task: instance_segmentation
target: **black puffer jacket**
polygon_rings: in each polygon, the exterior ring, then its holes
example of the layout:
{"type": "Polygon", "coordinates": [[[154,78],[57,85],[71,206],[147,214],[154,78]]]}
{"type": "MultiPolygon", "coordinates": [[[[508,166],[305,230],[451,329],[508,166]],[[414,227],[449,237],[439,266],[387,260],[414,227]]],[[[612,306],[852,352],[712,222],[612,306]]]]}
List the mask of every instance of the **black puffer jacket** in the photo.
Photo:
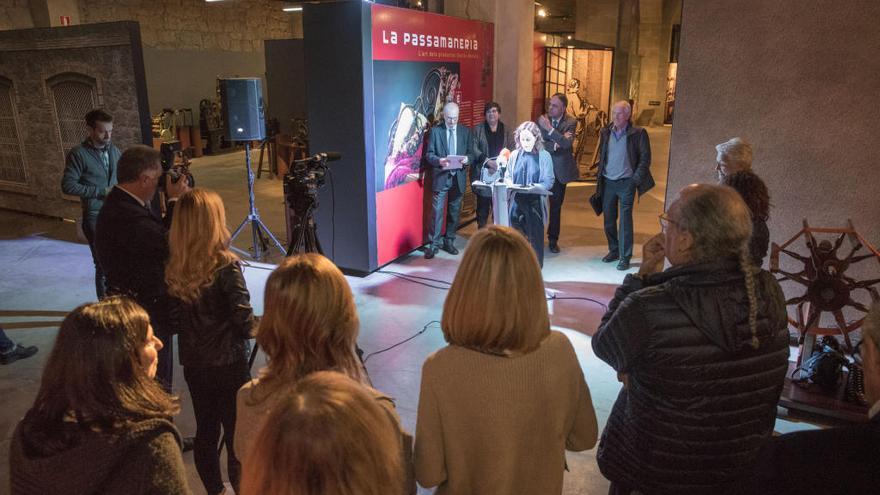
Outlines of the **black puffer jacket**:
{"type": "Polygon", "coordinates": [[[752,347],[745,282],[736,259],[676,267],[643,279],[629,274],[615,295],[591,344],[597,356],[628,377],[628,386],[620,392],[602,436],[597,456],[600,470],[609,479],[647,493],[724,493],[736,477],[750,467],[757,453],[772,432],[777,404],[787,369],[789,350],[784,296],[776,280],[765,270],[756,275],[759,306],[757,332],[760,344],[756,350],[752,347]]]}
{"type": "Polygon", "coordinates": [[[193,304],[180,303],[174,308],[177,312],[176,322],[179,326],[179,357],[181,365],[185,367],[209,367],[224,366],[243,362],[248,359],[250,348],[248,339],[254,322],[254,317],[247,288],[239,263],[235,262],[219,269],[212,284],[201,291],[199,299],[193,304]]]}

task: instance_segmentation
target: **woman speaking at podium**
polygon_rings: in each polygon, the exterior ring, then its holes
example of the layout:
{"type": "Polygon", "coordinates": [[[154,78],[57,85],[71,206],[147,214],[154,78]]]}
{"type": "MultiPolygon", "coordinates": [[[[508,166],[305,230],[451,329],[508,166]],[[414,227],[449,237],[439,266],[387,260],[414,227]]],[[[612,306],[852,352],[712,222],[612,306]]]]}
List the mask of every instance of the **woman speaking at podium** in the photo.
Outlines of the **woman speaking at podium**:
{"type": "Polygon", "coordinates": [[[519,125],[514,133],[516,148],[510,155],[508,164],[509,176],[513,184],[522,188],[513,190],[514,196],[509,207],[510,225],[520,231],[527,239],[536,253],[539,264],[543,268],[544,240],[544,232],[548,219],[548,196],[555,180],[551,155],[544,148],[540,129],[534,122],[526,121],[519,125]]]}

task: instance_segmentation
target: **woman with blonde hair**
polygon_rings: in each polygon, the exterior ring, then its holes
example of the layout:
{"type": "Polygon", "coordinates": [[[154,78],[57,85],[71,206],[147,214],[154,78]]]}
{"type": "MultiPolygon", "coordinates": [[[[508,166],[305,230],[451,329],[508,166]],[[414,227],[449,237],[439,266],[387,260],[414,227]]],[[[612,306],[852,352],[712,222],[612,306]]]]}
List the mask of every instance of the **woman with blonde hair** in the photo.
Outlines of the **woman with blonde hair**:
{"type": "Polygon", "coordinates": [[[170,254],[166,267],[166,279],[169,294],[180,301],[176,317],[179,327],[179,357],[192,399],[196,423],[194,458],[198,473],[209,495],[216,495],[224,491],[217,446],[222,425],[227,455],[227,472],[233,488],[238,489],[241,468],[233,441],[234,437],[237,390],[250,379],[248,360],[250,348],[249,339],[254,323],[254,317],[249,295],[238,259],[229,249],[230,234],[227,228],[223,204],[218,194],[212,191],[197,188],[182,195],[177,204],[169,235],[170,254]]]}
{"type": "Polygon", "coordinates": [[[323,371],[310,374],[282,393],[257,436],[244,468],[242,495],[384,495],[397,492],[403,472],[399,450],[398,423],[362,384],[338,372],[323,371]]]}
{"type": "Polygon", "coordinates": [[[552,189],[555,179],[551,154],[544,150],[542,134],[539,127],[533,122],[527,121],[519,125],[514,132],[516,148],[510,155],[508,168],[512,183],[521,186],[532,186],[535,192],[515,192],[509,208],[511,226],[517,229],[526,237],[536,253],[539,265],[543,267],[544,249],[544,232],[548,219],[548,192],[552,189]]]}
{"type": "Polygon", "coordinates": [[[267,279],[264,298],[264,312],[256,338],[268,361],[267,367],[261,371],[260,377],[245,384],[238,393],[237,408],[236,444],[244,454],[245,466],[250,462],[249,455],[257,433],[276,406],[282,391],[294,385],[311,373],[329,370],[339,372],[362,384],[375,400],[397,424],[399,455],[404,456],[407,479],[400,482],[402,492],[415,492],[415,486],[407,453],[410,449],[411,438],[400,426],[392,399],[368,386],[363,367],[356,353],[356,340],[360,326],[353,294],[343,274],[330,260],[318,254],[309,253],[286,258],[267,279]]]}
{"type": "Polygon", "coordinates": [[[551,331],[540,269],[532,249],[518,231],[494,225],[473,235],[443,307],[442,328],[448,346],[432,354],[423,365],[415,448],[415,474],[422,487],[438,486],[437,494],[465,494],[476,493],[517,494],[522,493],[561,494],[566,450],[580,451],[592,448],[597,440],[597,422],[587,385],[571,343],[562,333],[551,331]]]}
{"type": "Polygon", "coordinates": [[[11,494],[17,495],[69,493],[189,494],[181,450],[181,437],[170,419],[180,411],[177,401],[166,393],[155,379],[159,352],[164,344],[154,336],[147,312],[130,299],[113,296],[75,308],[63,321],[45,367],[37,396],[32,407],[15,430],[9,452],[11,494]]]}

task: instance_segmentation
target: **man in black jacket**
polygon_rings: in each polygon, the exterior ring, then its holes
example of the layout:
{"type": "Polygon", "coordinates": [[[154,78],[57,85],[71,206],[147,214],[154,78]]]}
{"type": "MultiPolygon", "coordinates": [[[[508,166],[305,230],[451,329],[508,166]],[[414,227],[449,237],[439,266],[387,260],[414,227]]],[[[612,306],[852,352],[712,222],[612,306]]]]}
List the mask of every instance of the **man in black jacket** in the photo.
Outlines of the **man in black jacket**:
{"type": "Polygon", "coordinates": [[[432,168],[432,221],[429,226],[428,243],[425,252],[425,259],[432,259],[439,248],[453,255],[457,255],[458,251],[454,244],[468,172],[468,165],[474,162],[472,136],[469,128],[459,124],[459,107],[455,102],[448,102],[443,108],[444,123],[431,129],[426,157],[432,168]],[[450,168],[450,156],[465,156],[461,162],[462,168],[450,168]],[[445,232],[440,232],[443,228],[444,208],[446,212],[445,232]]]}
{"type": "Polygon", "coordinates": [[[591,344],[596,355],[614,368],[624,385],[611,412],[598,449],[597,458],[601,472],[612,481],[612,493],[725,493],[751,468],[759,451],[772,432],[777,404],[788,366],[788,335],[784,296],[776,280],[767,271],[757,271],[750,262],[747,244],[752,229],[749,210],[734,189],[713,185],[688,186],[660,219],[665,232],[654,237],[644,246],[644,260],[638,274],[628,274],[617,291],[591,344]],[[664,258],[673,266],[663,272],[664,258]]]}
{"type": "Polygon", "coordinates": [[[601,260],[607,263],[618,261],[617,270],[629,270],[633,244],[633,219],[632,214],[636,191],[641,197],[656,185],[650,172],[651,156],[649,137],[644,129],[633,125],[631,121],[631,105],[625,101],[620,101],[614,104],[611,111],[612,123],[600,132],[599,163],[597,191],[602,199],[602,206],[604,217],[604,228],[608,244],[609,251],[601,260]],[[618,203],[620,212],[620,224],[618,230],[618,203]]]}
{"type": "Polygon", "coordinates": [[[555,181],[549,199],[549,215],[547,231],[549,250],[553,253],[559,253],[558,239],[560,235],[562,206],[564,201],[567,183],[578,179],[579,172],[572,153],[573,140],[577,125],[577,121],[572,117],[566,114],[568,103],[567,97],[561,93],[555,93],[549,101],[547,115],[539,116],[537,123],[541,130],[544,147],[552,157],[555,181]]]}
{"type": "Polygon", "coordinates": [[[827,495],[877,493],[880,488],[880,303],[874,303],[863,324],[863,338],[860,347],[864,371],[865,395],[870,406],[867,422],[846,427],[790,433],[771,439],[758,464],[758,472],[745,477],[746,483],[752,483],[749,493],[796,494],[800,495],[813,493],[827,495]]]}
{"type": "Polygon", "coordinates": [[[170,302],[164,277],[165,264],[168,256],[167,230],[172,218],[173,205],[177,198],[189,189],[186,180],[176,182],[166,179],[166,190],[171,205],[165,218],[158,218],[151,211],[149,202],[154,196],[162,173],[160,153],[155,149],[138,144],[122,153],[117,166],[118,183],[107,196],[97,219],[95,244],[99,262],[106,272],[108,294],[129,295],[148,312],[156,336],[163,341],[164,347],[159,351],[157,377],[166,389],[171,390],[173,367],[173,335],[175,331],[170,321],[170,302]]]}

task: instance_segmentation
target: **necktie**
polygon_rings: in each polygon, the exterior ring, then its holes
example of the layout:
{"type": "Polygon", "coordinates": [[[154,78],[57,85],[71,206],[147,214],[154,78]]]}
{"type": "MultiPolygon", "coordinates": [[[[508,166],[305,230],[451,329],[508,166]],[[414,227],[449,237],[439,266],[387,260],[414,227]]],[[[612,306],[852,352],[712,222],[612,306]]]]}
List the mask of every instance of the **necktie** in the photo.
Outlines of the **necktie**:
{"type": "Polygon", "coordinates": [[[109,174],[109,152],[107,148],[105,146],[100,152],[103,164],[106,172],[109,174]]]}
{"type": "Polygon", "coordinates": [[[552,122],[552,127],[555,128],[558,126],[558,119],[553,119],[552,122]]]}
{"type": "Polygon", "coordinates": [[[448,130],[448,155],[456,155],[455,129],[453,127],[448,130]]]}

